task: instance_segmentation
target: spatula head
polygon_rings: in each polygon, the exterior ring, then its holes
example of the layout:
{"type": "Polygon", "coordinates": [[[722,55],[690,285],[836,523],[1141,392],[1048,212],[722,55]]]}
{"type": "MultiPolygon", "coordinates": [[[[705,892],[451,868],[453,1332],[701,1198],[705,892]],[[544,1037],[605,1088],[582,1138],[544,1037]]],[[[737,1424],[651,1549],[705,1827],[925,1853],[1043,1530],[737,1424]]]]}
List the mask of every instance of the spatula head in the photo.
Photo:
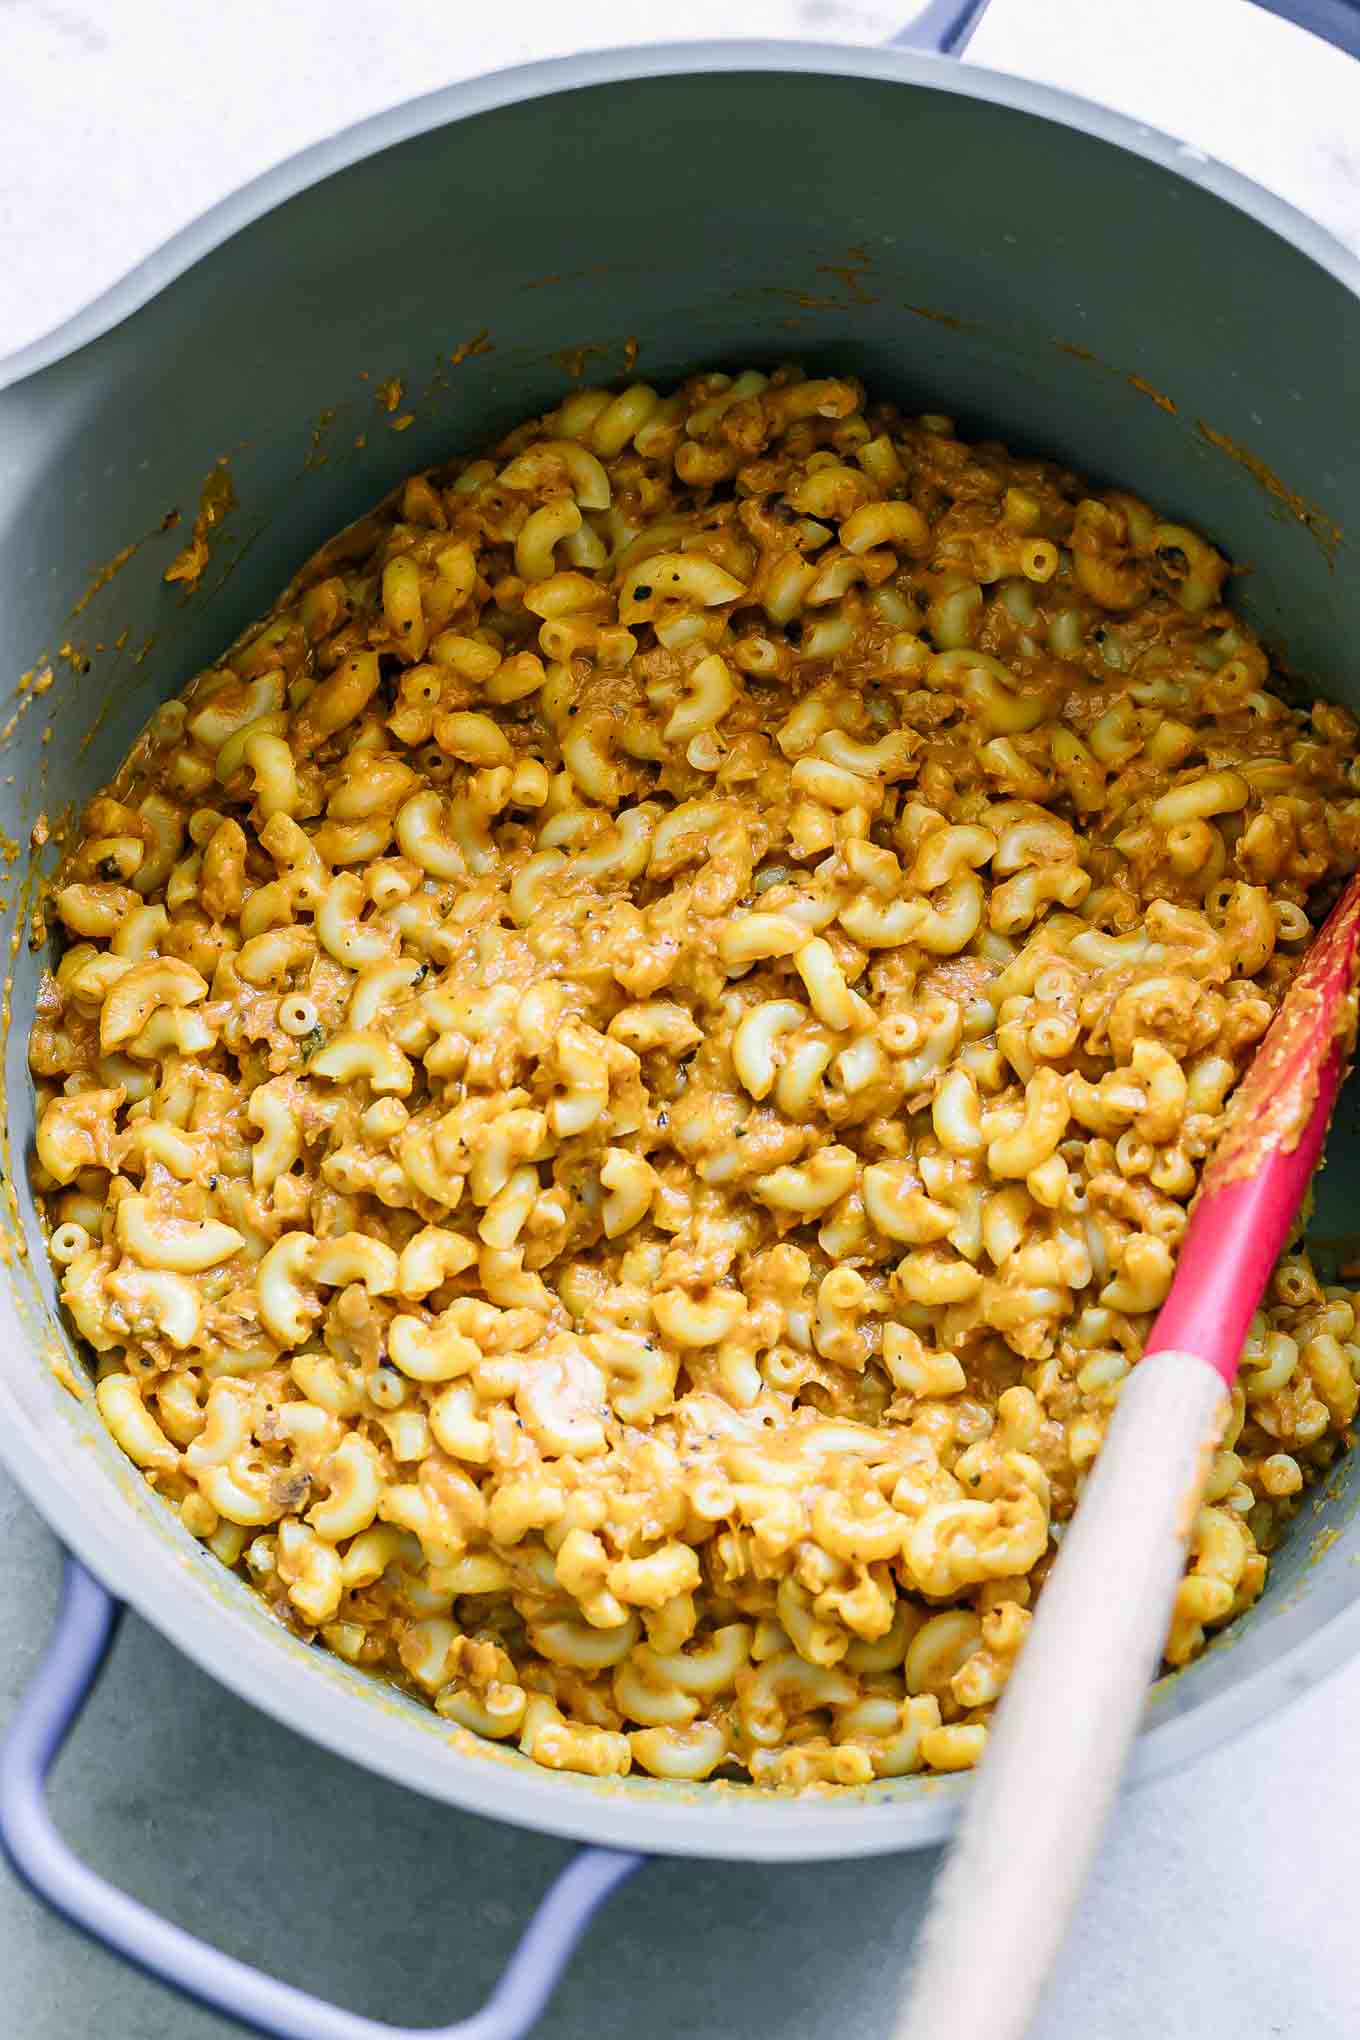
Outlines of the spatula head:
{"type": "Polygon", "coordinates": [[[1329,1114],[1335,1095],[1323,1099],[1319,1084],[1340,1046],[1343,1063],[1354,1045],[1357,1014],[1356,972],[1360,938],[1360,876],[1351,880],[1308,952],[1252,1062],[1228,1105],[1225,1126],[1201,1180],[1200,1201],[1204,1202],[1231,1183],[1255,1176],[1272,1155],[1292,1152],[1303,1139],[1319,1105],[1329,1114]]]}

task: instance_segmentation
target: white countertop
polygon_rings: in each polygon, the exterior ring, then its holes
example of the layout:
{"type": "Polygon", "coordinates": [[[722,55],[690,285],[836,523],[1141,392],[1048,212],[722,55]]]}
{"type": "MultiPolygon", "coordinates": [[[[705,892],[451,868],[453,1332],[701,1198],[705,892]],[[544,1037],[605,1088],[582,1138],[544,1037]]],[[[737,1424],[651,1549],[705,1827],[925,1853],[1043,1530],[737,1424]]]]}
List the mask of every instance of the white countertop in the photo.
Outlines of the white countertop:
{"type": "MultiPolygon", "coordinates": [[[[733,32],[874,43],[897,28],[911,0],[746,0],[738,21],[729,0],[579,0],[572,8],[531,0],[498,11],[461,0],[229,0],[0,0],[0,356],[49,329],[205,207],[272,162],[371,111],[471,72],[572,48],[733,32]]],[[[471,2008],[560,1848],[433,1807],[325,1757],[220,1692],[139,1624],[130,1623],[59,1782],[62,1824],[98,1865],[197,1930],[369,2013],[427,2022],[471,2008]]],[[[1125,1803],[1108,1840],[1034,2040],[1337,2040],[1360,2029],[1360,1950],[1352,1916],[1360,1862],[1359,1665],[1227,1749],[1125,1803]]],[[[932,1856],[798,1871],[668,1865],[646,1872],[594,1929],[540,2032],[550,2040],[828,2040],[888,2035],[896,1977],[935,1865],[932,1856]]],[[[1270,185],[1360,249],[1360,66],[1238,0],[993,0],[968,60],[1054,81],[1174,132],[1270,185]]],[[[0,2032],[21,2040],[225,2040],[229,2030],[79,1940],[0,1875],[0,2032]]],[[[54,1542],[1,1477],[0,1721],[22,1687],[51,1613],[57,1567],[54,1542]]]]}
{"type": "MultiPolygon", "coordinates": [[[[677,37],[791,35],[869,44],[887,39],[920,0],[704,0],[576,0],[572,6],[529,0],[498,9],[464,0],[401,0],[393,9],[365,0],[240,0],[200,6],[184,0],[0,0],[0,73],[6,88],[0,152],[0,357],[50,328],[215,201],[276,161],[376,110],[473,73],[577,49],[677,37]]],[[[1241,0],[992,0],[966,60],[1051,81],[1176,133],[1264,182],[1360,247],[1360,71],[1338,52],[1241,0]]]]}

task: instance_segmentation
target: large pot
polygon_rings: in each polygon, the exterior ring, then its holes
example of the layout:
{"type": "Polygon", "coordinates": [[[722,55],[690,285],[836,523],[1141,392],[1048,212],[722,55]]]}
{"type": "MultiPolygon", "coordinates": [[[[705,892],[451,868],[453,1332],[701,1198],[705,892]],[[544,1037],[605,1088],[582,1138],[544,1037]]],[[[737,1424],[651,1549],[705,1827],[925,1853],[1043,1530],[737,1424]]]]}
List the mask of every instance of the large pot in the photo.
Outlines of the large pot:
{"type": "MultiPolygon", "coordinates": [[[[86,796],[111,772],[156,705],[232,639],[316,545],[418,464],[473,446],[561,397],[572,369],[616,379],[635,343],[640,372],[660,383],[694,366],[797,359],[862,374],[875,389],[1132,486],[1252,566],[1237,593],[1251,621],[1326,691],[1360,708],[1360,463],[1360,266],[1319,227],[1196,151],[1056,90],[957,66],[939,54],[727,43],[619,52],[529,67],[449,89],[367,122],[285,164],[206,216],[59,332],[0,369],[0,640],[10,677],[51,665],[51,689],[26,688],[0,739],[0,827],[26,846],[37,815],[86,796]],[[212,537],[211,566],[189,599],[162,577],[185,534],[161,529],[226,455],[239,508],[212,537]],[[373,400],[389,377],[403,381],[404,431],[373,400]]],[[[18,1869],[72,1917],[205,2000],[280,2035],[385,2034],[209,1951],[114,1892],[65,1853],[44,1813],[40,1776],[98,1664],[116,1594],[223,1684],[324,1745],[436,1799],[597,1845],[549,1899],[479,2034],[520,2033],[533,2018],[591,1905],[646,1852],[774,1860],[879,1854],[936,1841],[951,1829],[966,1782],[911,1778],[817,1799],[551,1775],[504,1751],[460,1754],[435,1715],[291,1637],[155,1501],[101,1426],[61,1322],[24,1172],[33,1125],[25,1046],[39,962],[21,938],[28,892],[8,882],[2,933],[16,932],[5,1056],[13,1204],[6,1223],[29,1247],[4,1259],[0,1455],[75,1559],[58,1642],[11,1735],[0,1780],[0,1829],[18,1869]]],[[[1350,1463],[1273,1564],[1265,1597],[1211,1651],[1153,1692],[1132,1775],[1155,1776],[1275,1709],[1360,1645],[1360,1466],[1350,1463]]],[[[1353,1094],[1333,1135],[1315,1230],[1339,1236],[1360,1151],[1353,1094]]],[[[936,0],[940,41],[973,9],[936,0]]]]}

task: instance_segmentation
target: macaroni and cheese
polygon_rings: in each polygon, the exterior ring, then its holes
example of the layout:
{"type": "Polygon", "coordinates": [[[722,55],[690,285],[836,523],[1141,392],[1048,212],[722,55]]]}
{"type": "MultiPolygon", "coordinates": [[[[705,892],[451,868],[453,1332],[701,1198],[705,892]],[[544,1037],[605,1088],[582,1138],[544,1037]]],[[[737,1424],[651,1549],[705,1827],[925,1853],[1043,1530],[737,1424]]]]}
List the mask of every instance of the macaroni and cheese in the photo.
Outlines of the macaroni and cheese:
{"type": "MultiPolygon", "coordinates": [[[[66,1312],[94,1354],[102,1418],[169,1507],[295,1631],[422,1694],[445,1719],[559,1770],[838,1785],[976,1763],[1054,1550],[1160,1301],[1224,1107],[1338,882],[1360,859],[1357,723],[1343,708],[1287,702],[1260,644],[1222,600],[1227,564],[1208,541],[1137,498],[868,400],[858,382],[782,372],[577,392],[482,459],[414,477],[307,566],[270,616],[156,716],[112,786],[91,802],[50,896],[61,956],[43,983],[30,1049],[40,1104],[35,1168],[66,1312]]],[[[1283,1258],[1251,1335],[1166,1646],[1176,1666],[1260,1592],[1272,1541],[1349,1434],[1360,1372],[1356,1306],[1296,1249],[1283,1258]]]]}

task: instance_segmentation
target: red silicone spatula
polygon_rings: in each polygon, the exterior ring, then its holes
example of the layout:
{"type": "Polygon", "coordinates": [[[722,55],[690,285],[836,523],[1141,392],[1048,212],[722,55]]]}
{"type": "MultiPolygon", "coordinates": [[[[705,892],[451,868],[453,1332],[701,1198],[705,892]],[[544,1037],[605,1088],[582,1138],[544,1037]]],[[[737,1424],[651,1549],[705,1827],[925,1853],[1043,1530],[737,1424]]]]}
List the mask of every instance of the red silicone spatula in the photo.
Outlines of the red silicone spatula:
{"type": "Polygon", "coordinates": [[[1190,1217],[1173,1282],[1137,1366],[1127,1380],[1097,1464],[1068,1528],[968,1803],[958,1837],[936,1886],[897,2040],[1021,2040],[1099,1840],[1165,1639],[1204,1482],[1247,1330],[1306,1193],[1354,1041],[1360,873],[1318,934],[1237,1092],[1190,1217]]]}

